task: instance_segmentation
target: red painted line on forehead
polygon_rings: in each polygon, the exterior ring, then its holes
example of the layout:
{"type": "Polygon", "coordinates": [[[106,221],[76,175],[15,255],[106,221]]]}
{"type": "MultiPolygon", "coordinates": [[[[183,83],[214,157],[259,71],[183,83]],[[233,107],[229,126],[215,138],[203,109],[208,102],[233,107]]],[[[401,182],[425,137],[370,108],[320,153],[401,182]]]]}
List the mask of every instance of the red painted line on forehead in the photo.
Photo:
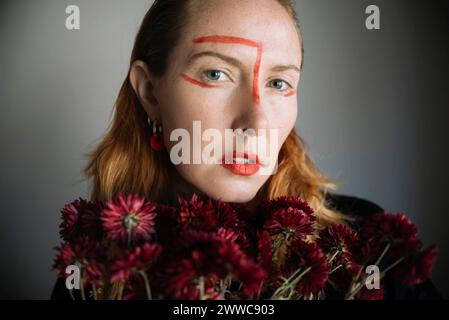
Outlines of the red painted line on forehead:
{"type": "Polygon", "coordinates": [[[193,43],[204,43],[208,42],[225,43],[231,43],[240,44],[248,46],[258,48],[262,45],[258,42],[243,38],[237,37],[227,36],[215,35],[213,36],[205,36],[197,38],[193,40],[193,43]]]}
{"type": "Polygon", "coordinates": [[[257,55],[256,62],[254,67],[253,76],[253,99],[257,106],[260,102],[260,97],[258,83],[259,79],[260,67],[262,56],[262,43],[243,38],[237,37],[218,35],[214,35],[212,36],[205,36],[194,39],[193,43],[197,44],[210,42],[217,43],[223,43],[238,44],[253,47],[257,49],[257,55]]]}
{"type": "Polygon", "coordinates": [[[206,83],[199,81],[190,77],[186,75],[181,73],[180,76],[185,80],[191,83],[199,86],[203,88],[220,88],[223,86],[215,85],[210,85],[206,83]]]}

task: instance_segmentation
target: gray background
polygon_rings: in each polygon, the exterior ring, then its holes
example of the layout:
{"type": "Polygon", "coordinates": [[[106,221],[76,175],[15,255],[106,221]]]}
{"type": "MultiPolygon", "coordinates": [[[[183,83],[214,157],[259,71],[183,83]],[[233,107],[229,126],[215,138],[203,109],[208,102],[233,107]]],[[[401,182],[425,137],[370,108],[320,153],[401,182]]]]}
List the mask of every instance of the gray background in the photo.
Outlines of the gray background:
{"type": "MultiPolygon", "coordinates": [[[[378,0],[374,1],[354,0],[297,0],[305,44],[305,64],[300,87],[298,129],[309,145],[312,156],[325,173],[343,183],[339,192],[369,199],[391,211],[406,213],[418,224],[426,243],[438,243],[441,251],[434,275],[435,284],[447,296],[449,292],[447,271],[449,267],[448,211],[446,206],[449,155],[447,151],[449,91],[449,21],[447,1],[378,0]],[[365,9],[368,4],[377,4],[381,10],[381,31],[369,31],[364,28],[365,9]]],[[[0,231],[0,298],[45,299],[49,297],[55,278],[50,269],[58,239],[59,209],[78,196],[88,196],[88,186],[81,173],[86,160],[84,155],[100,138],[109,123],[113,104],[126,73],[133,40],[141,20],[151,1],[73,0],[69,1],[45,0],[36,1],[17,0],[0,2],[0,141],[1,151],[0,210],[1,214],[0,231]],[[65,7],[71,4],[79,5],[81,10],[81,31],[65,30],[65,7]]]]}

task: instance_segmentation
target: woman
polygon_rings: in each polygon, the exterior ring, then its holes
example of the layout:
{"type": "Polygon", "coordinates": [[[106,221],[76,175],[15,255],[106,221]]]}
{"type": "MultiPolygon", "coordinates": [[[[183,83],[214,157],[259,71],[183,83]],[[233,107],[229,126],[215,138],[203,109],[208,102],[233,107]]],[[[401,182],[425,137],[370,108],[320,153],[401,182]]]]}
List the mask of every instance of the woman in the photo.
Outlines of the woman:
{"type": "Polygon", "coordinates": [[[286,92],[296,93],[303,61],[303,48],[293,6],[287,1],[240,1],[235,6],[227,1],[156,1],[144,19],[136,40],[131,59],[130,71],[121,89],[116,103],[115,118],[109,131],[93,154],[85,173],[93,180],[92,199],[107,199],[119,192],[145,194],[151,200],[170,200],[177,192],[199,190],[212,197],[227,201],[246,202],[257,199],[289,194],[300,195],[312,205],[323,223],[339,222],[343,217],[325,204],[322,190],[333,186],[330,180],[319,172],[305,152],[303,143],[294,133],[297,111],[297,101],[294,94],[285,98],[286,92]],[[156,136],[161,128],[164,142],[168,150],[175,144],[168,139],[175,128],[184,128],[192,135],[193,120],[200,120],[203,128],[227,129],[280,128],[277,174],[242,176],[231,174],[220,166],[204,164],[173,166],[167,150],[154,151],[148,142],[153,132],[153,123],[157,128],[156,136]],[[258,53],[255,47],[236,43],[214,42],[194,43],[204,35],[232,37],[262,43],[263,47],[258,74],[257,90],[260,100],[255,102],[253,89],[254,71],[258,53]]]}
{"type": "MultiPolygon", "coordinates": [[[[380,207],[366,200],[328,194],[328,190],[333,189],[336,185],[318,170],[306,153],[304,143],[296,134],[294,128],[297,116],[297,104],[296,93],[302,69],[304,49],[293,3],[288,0],[227,1],[211,0],[156,0],[144,19],[135,41],[128,75],[123,84],[115,105],[115,115],[111,128],[92,155],[85,172],[93,181],[92,200],[106,200],[120,193],[138,193],[153,201],[168,203],[174,203],[178,194],[199,193],[222,201],[244,203],[251,210],[263,199],[270,199],[285,195],[296,195],[306,200],[314,210],[318,223],[322,226],[346,221],[350,215],[368,215],[381,211],[380,207]],[[218,143],[225,146],[226,128],[243,135],[243,152],[231,148],[229,153],[215,147],[211,162],[192,163],[195,148],[205,149],[210,141],[195,140],[195,121],[200,121],[202,134],[209,128],[218,132],[218,143]],[[182,150],[189,161],[177,162],[178,141],[170,137],[178,128],[187,133],[189,148],[182,150]],[[255,139],[261,137],[258,142],[270,151],[268,155],[253,147],[255,139]],[[261,168],[269,168],[264,174],[260,174],[261,168]],[[258,135],[261,131],[275,133],[258,135]]],[[[66,294],[59,283],[54,292],[54,298],[66,294]]],[[[432,288],[424,294],[433,294],[432,288]]]]}

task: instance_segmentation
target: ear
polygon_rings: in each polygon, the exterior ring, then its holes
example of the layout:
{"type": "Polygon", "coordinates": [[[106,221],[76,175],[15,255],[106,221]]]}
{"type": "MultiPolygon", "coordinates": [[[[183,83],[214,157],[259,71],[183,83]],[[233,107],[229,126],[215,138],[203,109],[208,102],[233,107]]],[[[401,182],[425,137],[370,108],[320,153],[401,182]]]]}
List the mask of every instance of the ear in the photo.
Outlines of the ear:
{"type": "Polygon", "coordinates": [[[153,121],[160,122],[160,117],[159,104],[155,95],[155,88],[156,78],[152,76],[145,62],[138,60],[132,63],[130,74],[130,81],[133,88],[141,104],[147,113],[149,118],[153,121]]]}

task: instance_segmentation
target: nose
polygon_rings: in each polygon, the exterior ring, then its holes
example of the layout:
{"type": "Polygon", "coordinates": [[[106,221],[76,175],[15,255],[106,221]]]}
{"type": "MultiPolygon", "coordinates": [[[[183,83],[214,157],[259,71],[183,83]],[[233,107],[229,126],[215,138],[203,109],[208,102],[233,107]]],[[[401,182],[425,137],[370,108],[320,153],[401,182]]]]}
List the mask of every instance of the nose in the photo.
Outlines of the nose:
{"type": "Polygon", "coordinates": [[[268,129],[269,125],[269,121],[263,104],[263,100],[255,101],[251,95],[244,95],[246,96],[238,105],[237,115],[234,120],[232,127],[233,130],[240,129],[250,135],[253,133],[250,131],[254,130],[256,135],[259,129],[268,129]]]}

